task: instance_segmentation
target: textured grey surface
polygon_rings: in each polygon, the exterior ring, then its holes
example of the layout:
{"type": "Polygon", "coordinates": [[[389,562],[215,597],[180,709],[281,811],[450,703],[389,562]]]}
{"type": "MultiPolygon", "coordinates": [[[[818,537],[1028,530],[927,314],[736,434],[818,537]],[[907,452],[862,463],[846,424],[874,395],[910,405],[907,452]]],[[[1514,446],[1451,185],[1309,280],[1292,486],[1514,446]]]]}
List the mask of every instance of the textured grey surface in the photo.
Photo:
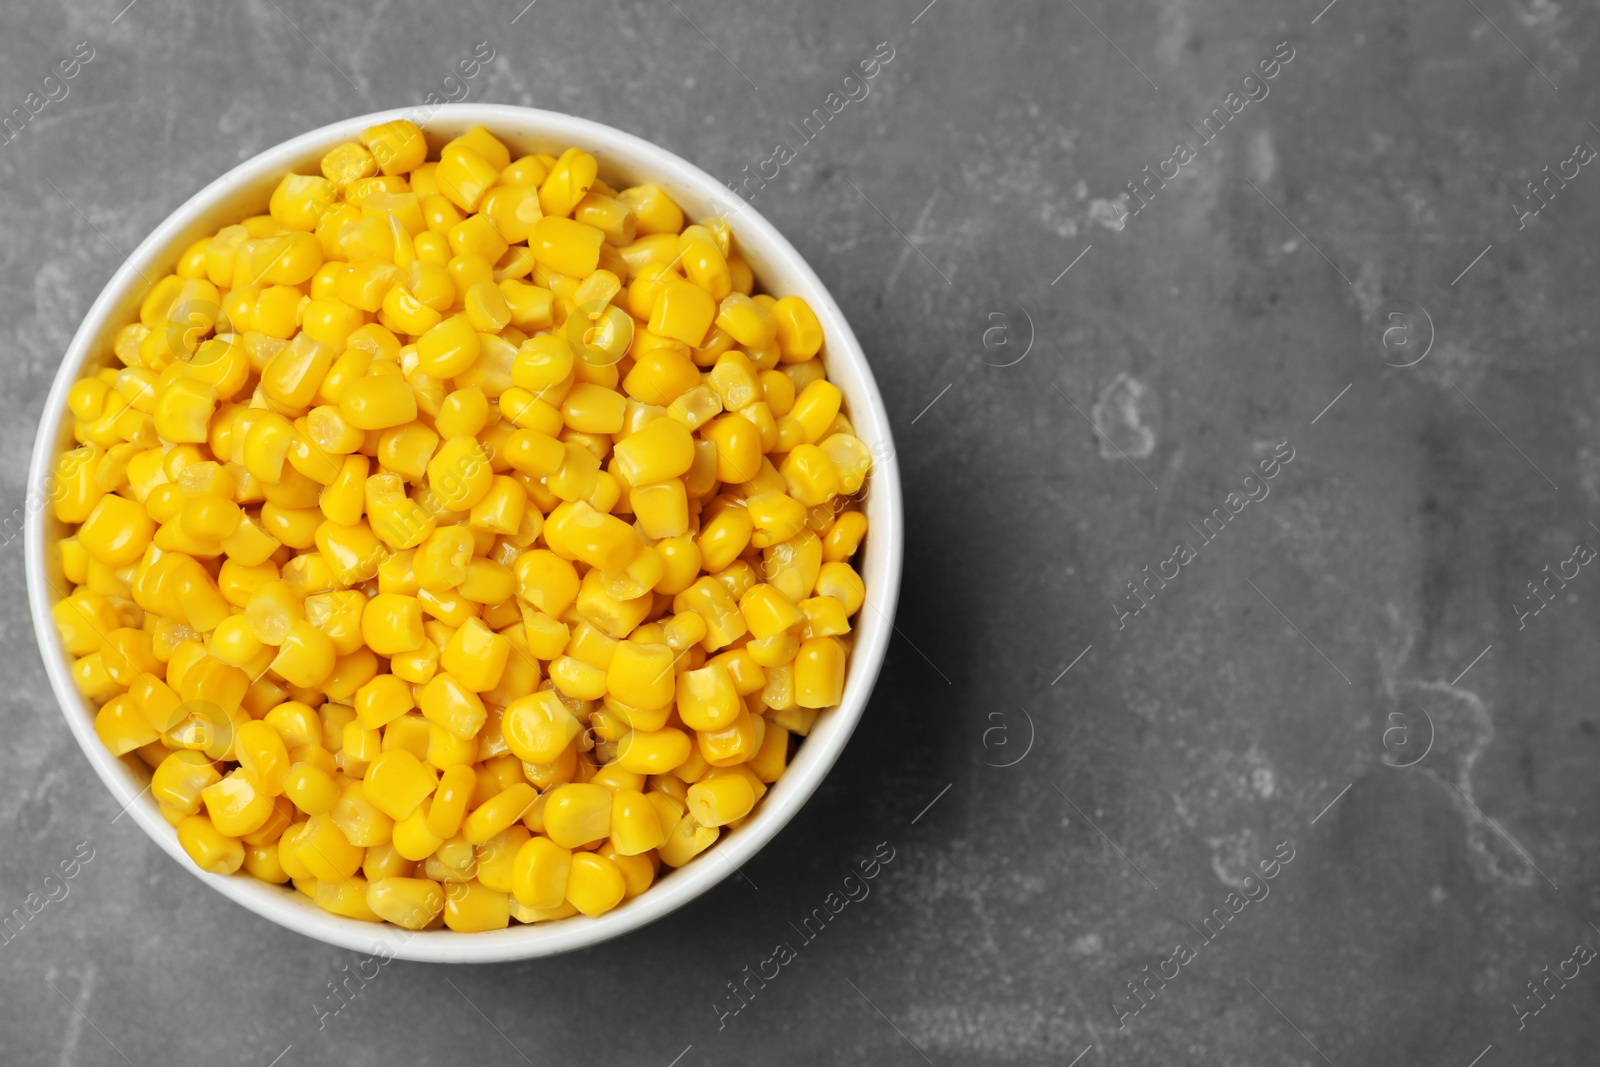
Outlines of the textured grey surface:
{"type": "Polygon", "coordinates": [[[1583,541],[1600,547],[1593,251],[1599,181],[1585,168],[1519,231],[1516,188],[1600,137],[1590,55],[1600,22],[1592,7],[1553,0],[1337,1],[1164,0],[937,4],[601,2],[331,5],[259,0],[214,9],[161,0],[72,0],[0,11],[0,112],[16,107],[83,40],[95,58],[0,151],[0,487],[16,508],[41,403],[73,328],[121,257],[188,195],[244,157],[333,118],[425,100],[480,39],[498,50],[468,98],[569,110],[651,138],[731,181],[759,162],[883,40],[896,56],[756,202],[818,268],[868,349],[897,429],[910,531],[900,630],[865,722],[816,800],[746,871],[664,922],[602,948],[524,965],[452,969],[393,962],[321,1029],[315,1005],[359,958],[277,929],[206,890],[117,815],[60,721],[30,637],[19,540],[1,547],[0,912],[19,906],[82,841],[94,856],[0,953],[0,1059],[8,1064],[627,1063],[1097,1063],[1574,1064],[1597,1060],[1597,975],[1586,966],[1536,1015],[1525,983],[1599,940],[1595,612],[1589,567],[1520,630],[1516,600],[1583,541]],[[895,851],[871,888],[719,1030],[728,989],[882,841],[895,851]],[[1421,364],[1386,367],[1362,340],[1367,318],[1395,297],[1425,307],[1438,334],[1421,364]],[[1409,703],[1427,709],[1437,737],[1420,765],[1386,767],[1367,737],[1371,714],[1409,703]],[[1285,39],[1296,56],[1210,145],[1189,130],[1285,39]],[[1037,340],[1020,364],[970,343],[971,324],[1002,299],[1027,309],[1037,340]],[[1282,441],[1295,456],[1210,545],[1192,531],[1282,441]],[[1194,928],[1282,841],[1295,856],[1209,945],[1194,928]],[[1115,197],[1182,138],[1199,155],[1119,231],[1115,197]],[[1120,1027],[1113,998],[1186,939],[1199,954],[1120,1027]],[[1197,556],[1120,630],[1128,583],[1183,540],[1197,556]]]}

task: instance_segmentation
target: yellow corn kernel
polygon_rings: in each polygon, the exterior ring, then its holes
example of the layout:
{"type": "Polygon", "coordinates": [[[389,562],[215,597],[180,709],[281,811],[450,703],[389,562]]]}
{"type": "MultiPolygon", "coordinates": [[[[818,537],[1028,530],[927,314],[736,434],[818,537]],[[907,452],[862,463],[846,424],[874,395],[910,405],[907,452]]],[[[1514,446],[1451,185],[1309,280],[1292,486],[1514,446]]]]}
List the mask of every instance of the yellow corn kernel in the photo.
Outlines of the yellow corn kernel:
{"type": "Polygon", "coordinates": [[[461,831],[466,840],[479,845],[518,821],[538,795],[534,787],[522,781],[504,789],[475,809],[464,821],[461,831]]]}
{"type": "Polygon", "coordinates": [[[331,522],[323,522],[317,529],[315,542],[319,551],[330,566],[336,579],[341,585],[350,586],[366,581],[376,576],[379,563],[386,551],[363,519],[353,525],[345,526],[331,522]]]}
{"type": "Polygon", "coordinates": [[[495,891],[510,894],[513,888],[516,856],[521,846],[532,837],[530,831],[522,824],[514,824],[477,846],[476,852],[478,881],[486,887],[495,891]]]}
{"type": "Polygon", "coordinates": [[[846,495],[853,495],[861,490],[872,464],[871,454],[865,443],[850,433],[827,433],[817,446],[832,463],[839,474],[840,492],[846,495]]]}
{"type": "Polygon", "coordinates": [[[666,644],[675,651],[682,652],[699,643],[706,637],[707,629],[704,619],[691,610],[673,615],[663,627],[662,636],[666,644]]]}
{"type": "Polygon", "coordinates": [[[158,393],[152,414],[156,431],[164,441],[203,443],[208,439],[208,426],[220,394],[213,385],[195,378],[180,377],[168,382],[158,393]]]}
{"type": "Polygon", "coordinates": [[[506,928],[510,919],[510,894],[492,890],[474,880],[454,884],[445,894],[444,923],[451,930],[464,933],[479,932],[506,928]]]}
{"type": "Polygon", "coordinates": [[[814,637],[837,637],[842,633],[850,633],[850,615],[843,604],[833,597],[807,597],[798,604],[805,615],[805,626],[801,636],[807,640],[814,637]]]}
{"type": "Polygon", "coordinates": [[[180,750],[171,753],[156,767],[151,779],[150,790],[152,797],[161,804],[179,811],[186,815],[192,815],[200,810],[203,790],[222,779],[209,756],[197,751],[180,750]]]}
{"type": "Polygon", "coordinates": [[[349,843],[361,848],[391,843],[394,820],[368,798],[364,781],[352,780],[345,783],[338,801],[326,816],[349,843]]]}
{"type": "Polygon", "coordinates": [[[498,236],[505,242],[520,243],[528,238],[532,225],[542,214],[536,189],[527,186],[500,184],[488,189],[480,206],[483,217],[491,221],[498,236]]]}
{"type": "MultiPolygon", "coordinates": [[[[472,528],[505,535],[515,534],[521,527],[528,503],[527,493],[515,478],[497,474],[492,480],[489,492],[469,511],[469,524],[472,528]]],[[[516,434],[531,432],[518,430],[516,434]]]]}
{"type": "Polygon", "coordinates": [[[762,583],[754,586],[740,597],[739,604],[752,636],[757,639],[770,638],[806,621],[806,617],[800,609],[782,593],[769,584],[762,583]]]}
{"type": "Polygon", "coordinates": [[[472,618],[457,629],[440,653],[440,666],[463,687],[476,693],[484,693],[495,688],[501,677],[511,650],[511,644],[504,636],[489,630],[480,619],[472,618]]]}
{"type": "Polygon", "coordinates": [[[272,219],[287,230],[310,232],[314,230],[321,215],[338,203],[339,189],[325,177],[290,174],[284,176],[271,196],[269,209],[272,219]]]}
{"type": "Polygon", "coordinates": [[[339,412],[344,421],[358,430],[378,430],[410,423],[417,418],[417,398],[410,383],[397,374],[365,377],[351,381],[340,391],[339,412]]]}
{"type": "Polygon", "coordinates": [[[306,620],[297,620],[291,623],[279,646],[279,650],[271,665],[272,669],[292,685],[308,688],[323,683],[333,671],[336,657],[332,642],[323,632],[306,620]]]}
{"type": "Polygon", "coordinates": [[[740,712],[730,724],[718,730],[697,732],[697,748],[701,757],[712,767],[729,767],[743,762],[755,755],[759,748],[764,721],[758,716],[752,716],[747,708],[741,707],[740,712]]]}
{"type": "Polygon", "coordinates": [[[448,393],[435,420],[436,427],[442,437],[476,436],[488,422],[489,408],[488,399],[480,387],[473,385],[448,393]]]}
{"type": "Polygon", "coordinates": [[[486,496],[492,486],[493,472],[489,458],[481,443],[475,437],[462,436],[447,439],[427,465],[428,484],[444,506],[453,511],[468,511],[486,496]]]}
{"type": "Polygon", "coordinates": [[[424,335],[440,324],[443,318],[441,313],[418,296],[407,284],[401,283],[391,287],[384,297],[382,307],[383,321],[398,332],[417,337],[424,335]]]}
{"type": "Polygon", "coordinates": [[[570,656],[560,656],[550,664],[549,675],[551,682],[562,695],[579,700],[594,700],[602,698],[606,692],[606,674],[604,670],[570,656]]]}
{"type": "Polygon", "coordinates": [[[750,297],[739,293],[732,293],[721,300],[715,323],[742,345],[748,347],[760,347],[771,343],[777,335],[777,321],[770,310],[750,297]]]}
{"type": "Polygon", "coordinates": [[[226,875],[235,873],[245,862],[245,849],[237,838],[225,835],[205,815],[190,815],[177,824],[178,841],[188,856],[203,870],[212,874],[226,875]]]}
{"type": "Polygon", "coordinates": [[[576,278],[583,278],[594,272],[599,264],[600,250],[605,238],[604,232],[597,228],[568,218],[551,216],[547,213],[532,224],[527,243],[537,263],[554,272],[576,278]]]}
{"type": "Polygon", "coordinates": [[[105,598],[84,588],[57,602],[52,609],[52,615],[67,651],[74,656],[85,655],[102,649],[109,635],[121,626],[115,610],[105,598]]]}
{"type": "Polygon", "coordinates": [[[845,618],[853,615],[861,608],[865,598],[865,585],[858,573],[847,562],[831,561],[821,565],[815,585],[815,590],[819,596],[837,601],[845,618]]]}
{"type": "Polygon", "coordinates": [[[702,517],[702,531],[695,541],[701,553],[703,567],[710,572],[720,571],[734,562],[750,543],[753,527],[748,511],[744,507],[732,505],[720,508],[710,519],[702,517]]]}
{"type": "Polygon", "coordinates": [[[442,593],[460,585],[466,578],[468,564],[474,555],[475,543],[471,530],[463,526],[444,526],[435,530],[417,550],[413,560],[413,573],[420,588],[442,593]]]}
{"type": "Polygon", "coordinates": [[[520,846],[513,862],[512,894],[521,905],[532,908],[550,908],[559,904],[565,899],[573,855],[571,850],[557,844],[548,837],[534,836],[520,846]]]}
{"type": "Polygon", "coordinates": [[[781,470],[789,495],[807,508],[827,503],[841,489],[839,472],[827,455],[814,444],[802,444],[790,451],[784,460],[781,470]]]}
{"type": "Polygon", "coordinates": [[[611,841],[618,854],[629,856],[639,855],[659,846],[665,841],[665,833],[654,805],[649,802],[643,793],[636,790],[624,789],[617,792],[613,800],[611,820],[611,841]]]}
{"type": "Polygon", "coordinates": [[[409,930],[422,930],[430,926],[443,912],[445,905],[445,893],[438,883],[426,878],[392,876],[368,880],[366,887],[366,905],[378,917],[409,930]]]}
{"type": "Polygon", "coordinates": [[[236,732],[235,752],[242,768],[249,772],[266,796],[277,796],[283,792],[284,782],[291,765],[287,750],[280,736],[271,726],[261,720],[253,720],[241,725],[236,732]]]}
{"type": "Polygon", "coordinates": [[[621,902],[626,893],[626,882],[621,870],[615,862],[595,853],[581,852],[572,856],[565,894],[568,901],[586,916],[595,917],[605,913],[621,902]]]}
{"type": "Polygon", "coordinates": [[[425,822],[428,831],[441,839],[452,837],[458,832],[476,784],[476,776],[470,766],[457,765],[447,768],[441,775],[426,813],[425,822]]]}
{"type": "Polygon", "coordinates": [[[763,461],[759,430],[748,420],[735,414],[727,414],[707,422],[701,431],[703,440],[715,448],[715,479],[735,483],[745,483],[756,477],[763,461]]]}
{"type": "Polygon", "coordinates": [[[605,235],[608,245],[620,248],[633,242],[637,234],[637,221],[632,206],[618,199],[591,191],[577,203],[572,213],[574,219],[600,229],[605,235]]]}
{"type": "Polygon", "coordinates": [[[419,649],[424,642],[421,605],[414,596],[389,593],[380,593],[368,600],[362,612],[361,629],[364,642],[381,656],[393,656],[419,649]]]}
{"type": "Polygon", "coordinates": [[[582,731],[583,727],[552,690],[514,699],[506,708],[501,724],[504,738],[511,752],[528,763],[547,764],[558,759],[582,731]]]}
{"type": "Polygon", "coordinates": [[[683,228],[684,217],[681,209],[659,185],[648,183],[620,191],[618,198],[632,208],[636,217],[636,232],[641,237],[663,234],[676,236],[683,228]]]}
{"type": "Polygon", "coordinates": [[[158,740],[160,735],[144,718],[138,707],[128,695],[114,697],[102,706],[95,716],[95,730],[102,743],[116,755],[120,756],[150,744],[158,740]]]}
{"type": "Polygon", "coordinates": [[[785,363],[797,363],[809,360],[820,350],[823,338],[821,326],[814,312],[801,297],[789,296],[777,301],[770,309],[777,326],[777,341],[785,363]]]}
{"type": "Polygon", "coordinates": [[[142,556],[154,533],[155,525],[143,507],[131,500],[111,493],[100,499],[78,530],[78,540],[94,559],[110,567],[121,567],[134,562],[142,556]]]}
{"type": "Polygon", "coordinates": [[[476,556],[467,564],[465,577],[456,592],[464,600],[492,608],[510,604],[516,588],[516,582],[512,571],[505,565],[495,560],[476,556]]]}
{"type": "Polygon", "coordinates": [[[562,408],[565,424],[575,432],[591,434],[615,434],[622,429],[626,399],[623,395],[603,386],[582,382],[573,386],[564,399],[562,408]]]}
{"type": "Polygon", "coordinates": [[[475,286],[482,283],[491,283],[495,281],[493,263],[481,256],[470,254],[452,255],[446,263],[447,272],[450,276],[455,290],[456,303],[463,302],[468,292],[475,286]]]}
{"type": "MultiPolygon", "coordinates": [[[[672,606],[675,612],[692,611],[701,616],[708,628],[703,643],[707,651],[713,651],[726,646],[749,632],[736,600],[721,583],[710,577],[703,577],[696,580],[686,589],[675,595],[672,606]]],[[[787,596],[789,591],[774,580],[774,585],[787,596]]]]}
{"type": "Polygon", "coordinates": [[[414,123],[401,119],[384,123],[364,130],[360,139],[384,175],[400,175],[414,170],[424,163],[427,153],[427,145],[421,130],[414,123]]]}
{"type": "Polygon", "coordinates": [[[719,828],[703,826],[690,816],[686,815],[680,819],[669,833],[666,841],[658,850],[662,863],[670,867],[680,867],[715,843],[720,833],[719,828]]]}
{"type": "Polygon", "coordinates": [[[482,346],[476,330],[466,315],[452,315],[416,340],[416,358],[423,371],[436,379],[451,378],[465,371],[476,362],[482,346]]]}
{"type": "Polygon", "coordinates": [[[488,717],[481,699],[476,693],[447,673],[437,673],[420,691],[418,702],[423,715],[432,723],[463,741],[474,739],[488,717]]]}
{"type": "Polygon", "coordinates": [[[372,153],[360,144],[348,142],[336,147],[324,155],[320,163],[320,170],[328,180],[341,189],[352,181],[372,176],[378,172],[378,165],[372,153]]]}
{"type": "Polygon", "coordinates": [[[273,813],[272,801],[261,784],[250,771],[240,768],[202,790],[201,797],[213,826],[225,836],[237,838],[259,829],[273,813]]]}
{"type": "Polygon", "coordinates": [[[617,762],[622,769],[641,774],[666,774],[680,766],[688,759],[691,751],[690,736],[670,726],[655,730],[633,729],[619,741],[617,762]]]}
{"type": "Polygon", "coordinates": [[[553,325],[553,293],[546,289],[507,278],[498,283],[505,298],[510,312],[510,325],[524,330],[547,329],[553,325]]]}
{"type": "MultiPolygon", "coordinates": [[[[504,254],[509,244],[508,238],[499,232],[492,218],[484,213],[465,218],[448,229],[447,238],[452,250],[456,256],[474,256],[491,263],[504,254]]],[[[498,295],[498,291],[492,282],[480,283],[498,295]]],[[[472,290],[463,295],[470,298],[472,290]]]]}
{"type": "Polygon", "coordinates": [[[716,301],[704,289],[671,275],[662,275],[663,280],[657,289],[648,324],[652,333],[693,346],[699,345],[712,325],[717,309],[716,301]]]}
{"type": "Polygon", "coordinates": [[[626,704],[646,710],[662,708],[673,699],[675,686],[673,670],[675,657],[672,649],[664,644],[630,642],[619,643],[607,671],[607,689],[612,696],[626,704]]]}
{"type": "Polygon", "coordinates": [[[293,849],[296,859],[320,882],[340,883],[353,877],[359,872],[365,849],[352,843],[333,819],[331,814],[317,814],[310,817],[294,840],[293,849]]]}
{"type": "Polygon", "coordinates": [[[553,843],[566,848],[574,848],[604,839],[609,835],[612,805],[612,794],[602,786],[586,783],[568,783],[557,787],[549,793],[544,812],[545,832],[553,843]]]}
{"type": "Polygon", "coordinates": [[[775,490],[757,493],[746,498],[746,508],[756,529],[752,542],[760,549],[786,541],[800,533],[806,526],[806,507],[783,492],[775,490]]]}
{"type": "Polygon", "coordinates": [[[655,421],[618,442],[614,447],[620,474],[631,486],[639,487],[680,477],[688,472],[694,461],[694,445],[689,430],[680,422],[670,418],[662,418],[655,421]]]}
{"type": "Polygon", "coordinates": [[[471,146],[454,141],[442,154],[435,174],[441,193],[453,204],[468,212],[475,212],[498,176],[499,170],[471,146]]]}
{"type": "Polygon", "coordinates": [[[839,413],[843,395],[836,386],[824,379],[819,378],[802,388],[787,414],[798,421],[804,429],[806,442],[814,444],[821,440],[839,413]]]}
{"type": "Polygon", "coordinates": [[[762,394],[756,371],[749,358],[735,349],[718,357],[713,368],[707,378],[707,383],[720,399],[723,409],[729,411],[744,411],[762,400],[762,394]]]}
{"type": "Polygon", "coordinates": [[[381,811],[396,821],[407,819],[434,791],[438,782],[437,773],[421,762],[410,752],[403,749],[391,749],[380,754],[371,761],[363,780],[366,798],[381,811]]]}
{"type": "Polygon", "coordinates": [[[787,767],[789,730],[773,722],[767,722],[759,750],[756,754],[738,768],[747,769],[759,782],[768,783],[777,781],[787,767]]]}
{"type": "Polygon", "coordinates": [[[379,674],[359,687],[356,693],[354,705],[358,724],[367,729],[379,729],[414,709],[414,699],[410,684],[405,680],[393,674],[379,674]]]}
{"type": "Polygon", "coordinates": [[[432,856],[443,843],[445,838],[432,833],[426,824],[426,805],[418,807],[408,818],[397,821],[392,832],[392,845],[399,855],[414,862],[425,860],[432,856]]]}
{"type": "Polygon", "coordinates": [[[845,562],[854,556],[867,531],[868,521],[863,513],[856,511],[840,512],[822,539],[822,558],[827,562],[845,562]]]}
{"type": "MultiPolygon", "coordinates": [[[[575,357],[571,346],[565,338],[555,334],[544,334],[529,339],[521,344],[513,364],[512,373],[515,384],[537,396],[551,396],[572,378],[575,357]]],[[[552,402],[559,402],[565,392],[554,398],[552,402]]]]}
{"type": "Polygon", "coordinates": [[[846,655],[843,645],[835,637],[816,637],[803,642],[794,663],[794,700],[799,707],[820,709],[837,705],[842,698],[845,679],[846,655]]]}
{"type": "Polygon", "coordinates": [[[278,840],[258,845],[242,844],[244,852],[243,869],[253,877],[272,884],[283,884],[289,881],[291,877],[280,862],[278,840]]]}
{"type": "MultiPolygon", "coordinates": [[[[686,277],[696,287],[710,295],[714,301],[720,301],[732,293],[732,279],[724,252],[704,226],[696,225],[685,228],[679,239],[679,261],[686,277]]],[[[690,341],[692,345],[699,341],[690,341]]]]}
{"type": "MultiPolygon", "coordinates": [[[[593,155],[576,148],[569,148],[558,157],[539,189],[540,208],[545,216],[569,216],[595,183],[599,166],[593,155]]],[[[566,271],[566,273],[584,276],[589,271],[566,271]]]]}
{"type": "Polygon", "coordinates": [[[695,670],[687,670],[678,675],[676,681],[676,696],[678,713],[684,724],[697,731],[712,731],[721,729],[732,723],[744,707],[731,675],[724,664],[714,662],[695,670]]]}
{"type": "Polygon", "coordinates": [[[743,818],[753,809],[756,797],[750,783],[738,774],[713,772],[687,788],[688,814],[702,826],[719,827],[743,818]]]}
{"type": "MultiPolygon", "coordinates": [[[[598,511],[580,500],[560,506],[549,517],[544,531],[545,540],[554,551],[585,563],[602,571],[618,571],[624,569],[638,554],[643,546],[637,532],[616,517],[598,511]]],[[[548,608],[540,608],[553,615],[548,608]]]]}

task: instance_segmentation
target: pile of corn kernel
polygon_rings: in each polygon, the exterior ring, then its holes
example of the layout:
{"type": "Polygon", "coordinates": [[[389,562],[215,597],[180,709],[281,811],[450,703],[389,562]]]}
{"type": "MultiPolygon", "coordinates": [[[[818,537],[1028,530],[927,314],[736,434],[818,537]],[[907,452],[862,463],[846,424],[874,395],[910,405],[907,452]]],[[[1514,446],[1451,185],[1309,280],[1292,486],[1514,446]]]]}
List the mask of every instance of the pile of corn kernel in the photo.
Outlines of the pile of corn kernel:
{"type": "Polygon", "coordinates": [[[74,588],[52,609],[80,690],[95,706],[98,737],[153,768],[150,792],[199,868],[293,886],[327,911],[355,919],[470,932],[608,911],[703,851],[750,814],[821,710],[839,703],[863,581],[851,564],[868,526],[859,504],[870,461],[823,369],[821,324],[801,298],[761,296],[723,218],[692,225],[658,185],[612,190],[583,150],[518,157],[481,126],[446,144],[432,163],[420,128],[395,120],[326,153],[318,175],[286,174],[261,214],[193,243],[114,340],[115,361],[70,388],[75,447],[58,458],[53,512],[73,532],[58,545],[61,571],[74,588]]]}

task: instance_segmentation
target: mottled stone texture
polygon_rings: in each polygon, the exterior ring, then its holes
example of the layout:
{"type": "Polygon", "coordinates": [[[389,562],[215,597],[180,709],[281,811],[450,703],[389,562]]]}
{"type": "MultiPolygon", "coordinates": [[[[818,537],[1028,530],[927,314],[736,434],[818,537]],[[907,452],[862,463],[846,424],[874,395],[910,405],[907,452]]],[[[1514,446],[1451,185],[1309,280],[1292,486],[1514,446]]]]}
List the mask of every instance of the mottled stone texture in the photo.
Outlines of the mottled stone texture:
{"type": "Polygon", "coordinates": [[[22,504],[27,453],[60,352],[120,256],[201,185],[250,154],[333,118],[426,99],[481,39],[498,51],[469,97],[570,111],[640,133],[734,181],[786,143],[795,152],[756,203],[806,254],[843,305],[871,357],[898,433],[909,529],[899,636],[856,739],[811,805],[745,872],[654,927],[588,952],[523,965],[450,969],[393,962],[320,1031],[314,1001],[359,958],[274,928],[203,888],[116,814],[60,721],[31,641],[18,540],[0,549],[4,738],[0,751],[0,912],[18,906],[84,840],[94,857],[0,954],[0,1058],[9,1063],[240,1063],[406,1063],[527,1062],[661,1064],[816,1063],[955,1064],[1220,1064],[1459,1065],[1571,1064],[1600,1057],[1594,968],[1565,963],[1580,940],[1597,946],[1596,573],[1569,559],[1580,540],[1600,548],[1593,252],[1600,179],[1572,157],[1580,140],[1600,146],[1590,55],[1600,14],[1571,0],[1279,3],[1234,0],[876,3],[596,2],[331,5],[275,0],[216,6],[149,0],[68,0],[0,11],[0,112],[16,107],[85,39],[95,56],[0,154],[0,479],[7,511],[22,504]],[[1392,298],[1424,307],[1437,335],[1423,361],[1387,367],[1363,339],[1364,323],[1392,298]],[[895,857],[814,943],[791,929],[882,841],[895,857]],[[1421,743],[1419,705],[1433,720],[1434,746],[1416,767],[1385,766],[1368,734],[1372,714],[1402,709],[1421,743]],[[806,145],[794,129],[882,41],[894,59],[806,145]],[[727,987],[783,940],[799,951],[737,1016],[727,987]],[[1538,1015],[1526,983],[1545,968],[1577,972],[1538,1015]],[[1536,616],[1526,586],[1548,567],[1574,576],[1536,616]],[[1118,196],[1150,167],[1149,203],[1123,223],[1118,196]],[[1243,80],[1258,62],[1293,50],[1269,82],[1243,80]],[[1548,206],[1518,194],[1549,165],[1548,206]],[[1244,880],[1285,841],[1270,883],[1244,880]],[[1207,144],[1196,129],[1215,107],[1227,123],[1207,144]],[[1231,920],[1208,944],[1201,922],[1219,907],[1231,920]],[[1245,480],[1284,441],[1272,479],[1245,480]]]}

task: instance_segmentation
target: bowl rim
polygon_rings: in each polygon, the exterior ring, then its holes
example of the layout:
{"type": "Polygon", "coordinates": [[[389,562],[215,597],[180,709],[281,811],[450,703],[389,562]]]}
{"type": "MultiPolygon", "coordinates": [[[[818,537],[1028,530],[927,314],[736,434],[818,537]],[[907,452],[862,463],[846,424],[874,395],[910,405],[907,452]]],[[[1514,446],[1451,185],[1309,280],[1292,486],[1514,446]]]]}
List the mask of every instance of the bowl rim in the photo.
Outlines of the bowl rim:
{"type": "Polygon", "coordinates": [[[787,825],[837,761],[867,703],[887,652],[900,586],[903,550],[903,512],[899,473],[888,415],[864,352],[836,302],[806,260],[772,224],[732,188],[678,155],[633,134],[586,118],[516,105],[464,103],[388,109],[335,121],[286,140],[243,161],[190,197],[151,231],[108,280],[76,331],[46,398],[29,465],[25,526],[25,568],[33,625],[55,698],[79,747],[120,806],[152,840],[196,877],[236,903],[279,925],[339,948],[422,962],[481,963],[537,958],[598,944],[646,925],[693,900],[739,869],[787,825]],[[106,749],[95,732],[92,709],[77,690],[49,608],[60,594],[50,581],[45,545],[54,516],[33,489],[50,485],[55,456],[67,424],[67,391],[101,348],[109,320],[134,286],[170,271],[176,241],[204,215],[218,210],[245,186],[275,177],[376,124],[426,111],[425,132],[436,142],[440,132],[480,124],[516,139],[544,139],[583,147],[603,157],[614,154],[680,192],[687,189],[707,203],[738,203],[732,224],[741,245],[800,283],[789,288],[807,300],[823,325],[831,374],[843,368],[853,388],[845,390],[852,420],[875,450],[870,506],[876,506],[863,575],[875,620],[862,617],[840,706],[826,712],[753,818],[698,858],[607,914],[470,934],[444,930],[417,932],[332,915],[285,888],[249,877],[212,875],[195,868],[129,764],[106,749]]]}

